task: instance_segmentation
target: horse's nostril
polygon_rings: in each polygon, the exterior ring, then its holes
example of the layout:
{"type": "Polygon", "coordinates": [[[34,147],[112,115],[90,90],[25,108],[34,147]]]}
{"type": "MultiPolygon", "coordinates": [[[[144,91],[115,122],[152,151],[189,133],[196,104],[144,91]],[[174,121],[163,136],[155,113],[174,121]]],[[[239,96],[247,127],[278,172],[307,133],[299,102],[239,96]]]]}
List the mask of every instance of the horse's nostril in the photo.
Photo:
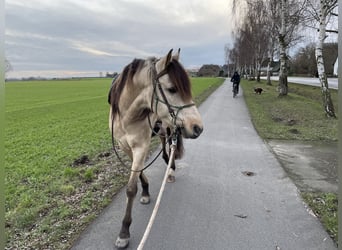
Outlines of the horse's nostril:
{"type": "Polygon", "coordinates": [[[204,128],[199,127],[201,126],[195,125],[193,127],[193,134],[196,138],[197,137],[202,133],[203,129],[204,128]]]}

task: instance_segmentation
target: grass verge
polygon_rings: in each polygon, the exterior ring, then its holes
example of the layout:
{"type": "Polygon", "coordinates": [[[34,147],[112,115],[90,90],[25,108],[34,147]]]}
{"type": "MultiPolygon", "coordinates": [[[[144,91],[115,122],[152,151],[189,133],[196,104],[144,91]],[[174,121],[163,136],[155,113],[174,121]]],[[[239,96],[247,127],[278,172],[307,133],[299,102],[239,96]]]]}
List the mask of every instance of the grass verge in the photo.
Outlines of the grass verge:
{"type": "Polygon", "coordinates": [[[337,212],[338,202],[337,195],[333,193],[315,193],[305,192],[301,194],[305,201],[310,207],[315,214],[320,220],[332,239],[337,243],[338,239],[338,223],[337,212]]]}
{"type": "MultiPolygon", "coordinates": [[[[79,234],[111,200],[113,196],[127,183],[129,171],[121,166],[111,151],[111,142],[108,127],[108,111],[107,94],[111,83],[111,79],[77,79],[75,80],[62,80],[11,82],[6,84],[5,174],[5,225],[6,249],[68,249],[79,234]]],[[[223,82],[223,79],[211,78],[192,78],[192,82],[194,99],[198,105],[223,82]]],[[[159,142],[155,142],[153,147],[157,147],[159,142]]]]}
{"type": "MultiPolygon", "coordinates": [[[[259,135],[264,139],[302,140],[319,141],[323,140],[328,141],[337,141],[338,135],[338,119],[330,118],[326,117],[323,110],[321,92],[320,88],[316,87],[289,83],[289,92],[287,96],[279,97],[276,88],[277,82],[273,82],[273,86],[267,86],[264,80],[259,83],[244,80],[240,83],[244,91],[244,97],[250,113],[252,121],[259,135]],[[254,94],[254,87],[260,87],[265,91],[260,95],[254,94]]],[[[306,192],[301,194],[304,201],[308,204],[315,214],[320,220],[333,240],[337,243],[338,239],[337,214],[338,203],[336,194],[332,193],[314,193],[306,192]]],[[[332,99],[337,113],[337,90],[331,90],[332,99]]]]}

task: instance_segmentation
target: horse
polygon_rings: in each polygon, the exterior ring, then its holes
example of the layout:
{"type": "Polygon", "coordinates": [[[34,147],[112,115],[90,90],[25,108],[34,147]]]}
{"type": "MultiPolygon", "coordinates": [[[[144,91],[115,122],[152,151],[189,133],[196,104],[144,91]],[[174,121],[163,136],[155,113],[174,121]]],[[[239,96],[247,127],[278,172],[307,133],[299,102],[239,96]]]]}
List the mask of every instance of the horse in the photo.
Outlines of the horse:
{"type": "MultiPolygon", "coordinates": [[[[202,133],[203,129],[202,119],[196,106],[192,99],[191,84],[189,77],[179,60],[180,49],[174,55],[172,48],[165,57],[158,58],[152,57],[145,59],[135,59],[125,67],[113,84],[109,94],[110,109],[109,114],[109,127],[113,141],[117,142],[122,150],[128,155],[132,162],[130,175],[126,190],[126,208],[119,235],[115,243],[116,248],[125,248],[129,245],[130,233],[129,228],[132,222],[132,206],[138,190],[137,185],[138,179],[140,179],[142,190],[140,203],[145,204],[150,203],[149,185],[148,180],[144,173],[144,163],[148,153],[152,135],[158,134],[163,142],[163,157],[165,161],[169,161],[164,142],[171,139],[167,136],[175,135],[181,140],[181,137],[195,139],[202,133]]],[[[177,141],[178,158],[182,157],[182,140],[177,141]]],[[[174,181],[173,173],[175,169],[174,161],[168,174],[170,182],[174,181]]]]}

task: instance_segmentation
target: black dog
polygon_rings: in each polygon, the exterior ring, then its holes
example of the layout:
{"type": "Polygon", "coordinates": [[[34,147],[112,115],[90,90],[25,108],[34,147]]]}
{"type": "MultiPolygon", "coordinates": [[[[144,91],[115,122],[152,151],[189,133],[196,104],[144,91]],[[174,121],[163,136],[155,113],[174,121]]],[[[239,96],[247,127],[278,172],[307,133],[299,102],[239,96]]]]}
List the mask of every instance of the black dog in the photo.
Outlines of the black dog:
{"type": "Polygon", "coordinates": [[[254,90],[255,94],[259,94],[260,95],[262,93],[263,89],[261,88],[255,88],[254,86],[254,90]]]}

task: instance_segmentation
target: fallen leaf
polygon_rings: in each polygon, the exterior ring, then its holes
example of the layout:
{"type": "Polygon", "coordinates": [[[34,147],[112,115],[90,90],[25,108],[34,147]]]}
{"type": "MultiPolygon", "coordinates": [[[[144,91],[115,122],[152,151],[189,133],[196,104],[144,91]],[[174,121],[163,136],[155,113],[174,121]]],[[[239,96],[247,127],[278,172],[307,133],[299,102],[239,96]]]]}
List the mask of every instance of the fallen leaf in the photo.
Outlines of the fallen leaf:
{"type": "Polygon", "coordinates": [[[247,218],[247,215],[242,214],[238,214],[233,216],[241,218],[247,218]]]}
{"type": "Polygon", "coordinates": [[[246,176],[252,176],[257,175],[253,172],[249,171],[243,171],[242,174],[246,176]]]}

